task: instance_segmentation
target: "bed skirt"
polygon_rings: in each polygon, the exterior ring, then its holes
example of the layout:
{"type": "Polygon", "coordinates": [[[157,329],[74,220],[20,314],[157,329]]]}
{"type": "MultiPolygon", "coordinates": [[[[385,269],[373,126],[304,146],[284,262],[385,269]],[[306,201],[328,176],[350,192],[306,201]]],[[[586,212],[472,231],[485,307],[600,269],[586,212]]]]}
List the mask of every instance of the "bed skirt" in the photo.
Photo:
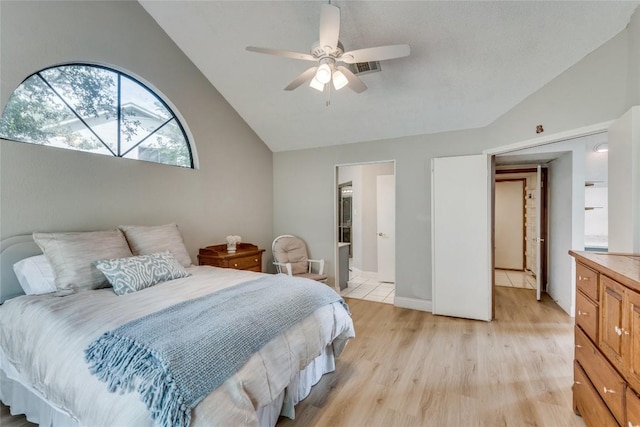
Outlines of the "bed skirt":
{"type": "MultiPolygon", "coordinates": [[[[24,414],[28,421],[38,424],[42,427],[79,427],[80,423],[72,415],[50,403],[36,391],[21,381],[20,376],[16,369],[9,362],[0,348],[0,400],[9,407],[12,415],[24,414]]],[[[324,352],[296,375],[282,393],[269,405],[256,409],[260,427],[274,427],[280,415],[295,419],[295,405],[309,395],[311,389],[321,378],[324,374],[335,371],[335,359],[332,345],[326,346],[324,352]]]]}

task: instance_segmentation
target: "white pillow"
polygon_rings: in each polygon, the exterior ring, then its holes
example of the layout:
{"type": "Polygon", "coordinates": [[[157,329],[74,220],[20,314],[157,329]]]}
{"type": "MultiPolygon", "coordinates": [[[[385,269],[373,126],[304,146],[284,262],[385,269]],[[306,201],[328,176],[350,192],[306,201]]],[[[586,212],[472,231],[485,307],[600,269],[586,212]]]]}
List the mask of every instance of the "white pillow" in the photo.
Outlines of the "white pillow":
{"type": "Polygon", "coordinates": [[[54,272],[52,266],[44,255],[37,255],[21,260],[13,265],[13,269],[20,284],[26,295],[37,295],[55,292],[56,290],[54,272]]]}

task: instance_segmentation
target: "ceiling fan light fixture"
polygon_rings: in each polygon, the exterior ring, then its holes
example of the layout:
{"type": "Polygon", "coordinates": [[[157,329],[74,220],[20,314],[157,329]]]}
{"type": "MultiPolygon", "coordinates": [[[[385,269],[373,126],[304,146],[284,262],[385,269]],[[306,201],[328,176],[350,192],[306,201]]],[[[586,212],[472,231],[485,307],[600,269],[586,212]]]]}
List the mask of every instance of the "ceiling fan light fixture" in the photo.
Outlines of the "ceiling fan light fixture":
{"type": "Polygon", "coordinates": [[[311,81],[309,85],[311,87],[321,92],[324,90],[325,83],[319,82],[315,76],[311,81]]]}
{"type": "Polygon", "coordinates": [[[319,66],[315,76],[315,79],[319,82],[323,84],[324,84],[328,83],[331,79],[332,75],[332,71],[331,68],[328,64],[324,63],[319,66]]]}
{"type": "Polygon", "coordinates": [[[336,70],[333,74],[332,81],[333,79],[333,85],[336,91],[342,88],[348,84],[348,81],[346,77],[340,70],[336,70]]]}

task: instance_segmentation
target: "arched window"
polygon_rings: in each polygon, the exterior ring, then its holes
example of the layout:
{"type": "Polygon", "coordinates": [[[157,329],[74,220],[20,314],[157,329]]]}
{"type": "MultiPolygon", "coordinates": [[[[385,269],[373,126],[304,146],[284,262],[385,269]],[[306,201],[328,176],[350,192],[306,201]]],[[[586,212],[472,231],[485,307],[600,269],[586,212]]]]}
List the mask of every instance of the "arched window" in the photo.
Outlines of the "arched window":
{"type": "Polygon", "coordinates": [[[0,119],[0,137],[10,140],[51,146],[185,167],[194,167],[190,145],[183,127],[168,105],[156,94],[138,80],[119,71],[102,66],[86,64],[71,64],[46,68],[26,78],[12,94],[0,119]]]}

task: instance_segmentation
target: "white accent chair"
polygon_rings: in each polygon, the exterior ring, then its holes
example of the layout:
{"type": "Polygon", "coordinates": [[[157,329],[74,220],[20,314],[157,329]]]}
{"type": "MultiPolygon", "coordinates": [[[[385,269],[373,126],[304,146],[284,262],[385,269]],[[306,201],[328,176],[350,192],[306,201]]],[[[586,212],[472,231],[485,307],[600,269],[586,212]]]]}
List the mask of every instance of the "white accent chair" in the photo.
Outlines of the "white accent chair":
{"type": "Polygon", "coordinates": [[[292,235],[282,235],[275,238],[272,244],[272,252],[274,259],[274,263],[278,273],[284,273],[291,276],[308,278],[314,280],[322,282],[326,282],[327,276],[323,274],[325,260],[322,259],[318,260],[308,258],[306,243],[301,239],[292,235]]]}

